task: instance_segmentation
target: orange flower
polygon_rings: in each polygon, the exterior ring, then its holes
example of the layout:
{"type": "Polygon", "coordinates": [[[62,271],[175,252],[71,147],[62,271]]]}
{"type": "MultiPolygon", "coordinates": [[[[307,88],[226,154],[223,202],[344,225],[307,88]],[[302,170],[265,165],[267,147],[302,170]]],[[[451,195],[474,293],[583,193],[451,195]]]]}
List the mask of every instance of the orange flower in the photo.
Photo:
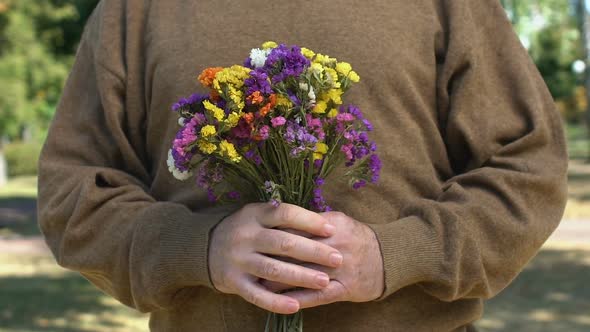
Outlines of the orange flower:
{"type": "Polygon", "coordinates": [[[260,91],[254,91],[251,95],[247,97],[247,100],[253,105],[259,104],[263,102],[264,98],[261,94],[260,91]]]}
{"type": "Polygon", "coordinates": [[[276,106],[277,99],[276,94],[271,94],[268,98],[269,100],[270,105],[271,103],[271,108],[275,106],[276,106]]]}
{"type": "Polygon", "coordinates": [[[198,77],[198,79],[201,83],[202,84],[207,87],[211,87],[215,78],[216,74],[224,68],[221,67],[210,67],[212,68],[207,68],[204,70],[202,72],[198,77]]]}
{"type": "Polygon", "coordinates": [[[268,103],[259,110],[261,116],[266,116],[271,109],[272,106],[271,103],[268,103]]]}
{"type": "Polygon", "coordinates": [[[254,117],[253,113],[249,112],[244,114],[242,115],[244,116],[242,116],[246,122],[246,123],[251,124],[253,122],[254,118],[254,117]]]}

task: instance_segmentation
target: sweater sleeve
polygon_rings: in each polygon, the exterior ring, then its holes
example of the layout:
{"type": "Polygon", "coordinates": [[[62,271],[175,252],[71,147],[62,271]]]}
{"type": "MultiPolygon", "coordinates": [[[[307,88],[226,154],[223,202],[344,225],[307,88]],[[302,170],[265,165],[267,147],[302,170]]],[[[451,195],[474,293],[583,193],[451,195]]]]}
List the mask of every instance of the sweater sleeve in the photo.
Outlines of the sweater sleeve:
{"type": "Polygon", "coordinates": [[[127,93],[124,66],[112,65],[122,58],[123,33],[116,32],[121,29],[120,1],[102,1],[88,22],[78,50],[75,61],[40,155],[38,186],[38,221],[43,234],[59,265],[71,270],[77,271],[102,290],[127,305],[144,312],[170,308],[179,304],[198,287],[213,287],[208,274],[207,254],[209,234],[225,213],[214,208],[191,210],[185,205],[167,201],[158,201],[149,194],[150,178],[145,155],[136,142],[146,141],[140,130],[123,124],[126,119],[141,110],[128,108],[126,104],[127,93]]]}
{"type": "Polygon", "coordinates": [[[405,286],[418,285],[427,293],[443,301],[452,301],[465,298],[491,298],[509,284],[537,252],[561,220],[567,196],[567,154],[562,121],[544,81],[514,32],[503,9],[497,0],[442,0],[446,19],[446,48],[440,58],[437,81],[437,103],[440,127],[454,175],[444,181],[441,192],[436,199],[418,198],[403,206],[398,221],[369,225],[375,232],[381,248],[385,273],[385,291],[375,300],[380,301],[405,286]]]}

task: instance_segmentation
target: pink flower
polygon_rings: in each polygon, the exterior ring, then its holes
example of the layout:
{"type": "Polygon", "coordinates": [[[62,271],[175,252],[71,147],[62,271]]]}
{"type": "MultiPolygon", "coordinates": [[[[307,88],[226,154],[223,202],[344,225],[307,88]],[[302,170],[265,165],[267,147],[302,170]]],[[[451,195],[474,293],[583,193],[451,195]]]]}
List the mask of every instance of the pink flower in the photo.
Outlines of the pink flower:
{"type": "Polygon", "coordinates": [[[268,139],[270,130],[269,126],[265,125],[259,129],[259,134],[261,139],[264,140],[268,139]]]}
{"type": "Polygon", "coordinates": [[[284,117],[280,116],[273,118],[271,120],[272,127],[276,127],[284,125],[286,123],[286,119],[284,117]]]}

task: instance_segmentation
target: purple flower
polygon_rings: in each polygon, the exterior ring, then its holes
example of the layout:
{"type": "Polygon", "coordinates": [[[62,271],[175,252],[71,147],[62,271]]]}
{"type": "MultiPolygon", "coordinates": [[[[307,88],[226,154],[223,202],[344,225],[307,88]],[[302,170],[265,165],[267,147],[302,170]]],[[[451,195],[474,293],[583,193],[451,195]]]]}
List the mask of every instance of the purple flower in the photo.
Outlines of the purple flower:
{"type": "Polygon", "coordinates": [[[244,84],[246,87],[246,95],[248,96],[255,92],[255,91],[259,91],[263,94],[269,95],[273,92],[271,88],[270,82],[268,80],[268,75],[261,69],[257,69],[250,72],[250,77],[245,80],[244,84]]]}
{"type": "Polygon", "coordinates": [[[300,155],[304,150],[305,152],[305,146],[295,146],[290,152],[291,156],[296,157],[300,155]]]}
{"type": "Polygon", "coordinates": [[[263,140],[267,140],[269,136],[270,128],[268,125],[264,125],[259,129],[258,134],[259,134],[261,139],[263,140]]]}
{"type": "Polygon", "coordinates": [[[350,113],[339,113],[336,117],[337,120],[341,122],[349,122],[354,121],[354,116],[350,113]]]}
{"type": "Polygon", "coordinates": [[[286,122],[286,120],[284,117],[280,116],[276,117],[271,119],[272,128],[273,127],[283,126],[286,122]]]}
{"type": "Polygon", "coordinates": [[[353,155],[352,151],[353,145],[349,143],[341,146],[341,152],[343,152],[345,154],[346,160],[351,161],[353,160],[353,155]]]}
{"type": "Polygon", "coordinates": [[[223,165],[219,163],[215,163],[212,159],[205,159],[201,164],[197,172],[197,185],[202,188],[205,189],[213,188],[216,185],[222,182],[224,178],[223,169],[223,165]]]}
{"type": "Polygon", "coordinates": [[[244,60],[243,65],[243,66],[251,69],[254,69],[254,67],[251,63],[251,59],[249,56],[244,60]]]}
{"type": "Polygon", "coordinates": [[[202,94],[194,93],[196,94],[192,94],[189,98],[182,98],[176,103],[172,105],[171,110],[175,112],[182,110],[186,110],[192,107],[200,106],[204,100],[210,97],[206,94],[202,94]]]}
{"type": "Polygon", "coordinates": [[[187,123],[186,119],[183,126],[177,133],[173,141],[172,148],[172,155],[175,162],[175,166],[181,171],[185,171],[188,170],[188,166],[190,161],[194,155],[194,150],[186,151],[186,147],[192,143],[197,140],[197,132],[196,127],[199,126],[200,117],[195,116],[191,118],[187,123]]]}
{"type": "Polygon", "coordinates": [[[365,126],[368,132],[369,131],[373,131],[373,127],[372,123],[368,120],[366,119],[362,119],[362,121],[365,126]]]}
{"type": "Polygon", "coordinates": [[[314,182],[316,186],[322,186],[325,182],[325,180],[323,178],[317,177],[314,182]]]}
{"type": "Polygon", "coordinates": [[[295,45],[291,46],[286,46],[285,44],[281,44],[272,50],[267,57],[263,70],[271,76],[272,83],[275,84],[283,81],[289,77],[298,77],[310,64],[309,59],[302,55],[300,47],[295,45]]]}
{"type": "Polygon", "coordinates": [[[377,154],[372,154],[369,158],[368,167],[372,175],[371,180],[372,183],[376,183],[378,180],[380,175],[380,171],[382,167],[381,161],[377,154]]]}
{"type": "Polygon", "coordinates": [[[231,191],[226,194],[228,199],[233,200],[239,200],[241,196],[239,192],[237,191],[231,191]]]}
{"type": "Polygon", "coordinates": [[[318,159],[314,160],[314,166],[316,169],[320,169],[322,167],[323,163],[323,159],[318,159]]]}
{"type": "Polygon", "coordinates": [[[319,212],[330,211],[331,209],[327,204],[323,196],[322,187],[324,183],[324,179],[317,177],[314,182],[315,186],[313,190],[313,196],[310,202],[310,206],[312,210],[319,212]]]}
{"type": "Polygon", "coordinates": [[[244,155],[246,158],[252,161],[257,165],[260,165],[262,161],[262,160],[258,153],[253,149],[252,149],[245,152],[244,155]]]}
{"type": "Polygon", "coordinates": [[[363,119],[363,115],[359,108],[356,106],[352,105],[348,105],[348,112],[353,115],[356,119],[362,120],[363,119]]]}
{"type": "Polygon", "coordinates": [[[237,126],[231,129],[231,133],[233,137],[244,139],[250,138],[252,130],[252,128],[242,117],[239,121],[237,126]]]}
{"type": "Polygon", "coordinates": [[[209,202],[214,203],[217,201],[217,196],[215,194],[213,189],[208,187],[207,192],[209,202]]]}
{"type": "Polygon", "coordinates": [[[292,121],[289,121],[285,132],[283,136],[284,136],[285,141],[288,143],[294,143],[296,139],[296,132],[298,125],[292,121]]]}
{"type": "Polygon", "coordinates": [[[366,181],[364,180],[359,180],[355,182],[352,187],[353,187],[353,189],[357,190],[365,186],[366,186],[366,181]]]}
{"type": "Polygon", "coordinates": [[[287,94],[291,102],[296,106],[300,106],[301,104],[301,100],[297,97],[296,93],[291,91],[292,90],[287,90],[287,94]]]}

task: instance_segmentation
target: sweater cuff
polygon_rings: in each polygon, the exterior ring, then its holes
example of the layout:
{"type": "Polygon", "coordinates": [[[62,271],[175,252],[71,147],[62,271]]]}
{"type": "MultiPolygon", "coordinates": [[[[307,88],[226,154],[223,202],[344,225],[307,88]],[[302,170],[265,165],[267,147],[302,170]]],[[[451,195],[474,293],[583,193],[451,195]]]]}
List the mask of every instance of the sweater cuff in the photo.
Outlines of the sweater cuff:
{"type": "Polygon", "coordinates": [[[160,289],[162,293],[170,295],[176,294],[178,290],[186,287],[205,286],[215,290],[209,274],[208,253],[210,235],[215,226],[226,216],[232,213],[234,205],[220,205],[196,211],[192,211],[182,204],[170,202],[157,202],[143,212],[144,222],[148,222],[157,227],[159,236],[153,240],[160,242],[152,244],[159,249],[154,253],[157,257],[151,266],[152,270],[143,272],[152,274],[153,285],[160,289]]]}
{"type": "Polygon", "coordinates": [[[416,216],[410,216],[389,223],[381,224],[367,224],[374,232],[379,243],[383,261],[384,275],[384,292],[373,301],[380,301],[402,288],[422,281],[429,280],[441,270],[444,257],[440,241],[435,232],[426,223],[416,216]]]}

